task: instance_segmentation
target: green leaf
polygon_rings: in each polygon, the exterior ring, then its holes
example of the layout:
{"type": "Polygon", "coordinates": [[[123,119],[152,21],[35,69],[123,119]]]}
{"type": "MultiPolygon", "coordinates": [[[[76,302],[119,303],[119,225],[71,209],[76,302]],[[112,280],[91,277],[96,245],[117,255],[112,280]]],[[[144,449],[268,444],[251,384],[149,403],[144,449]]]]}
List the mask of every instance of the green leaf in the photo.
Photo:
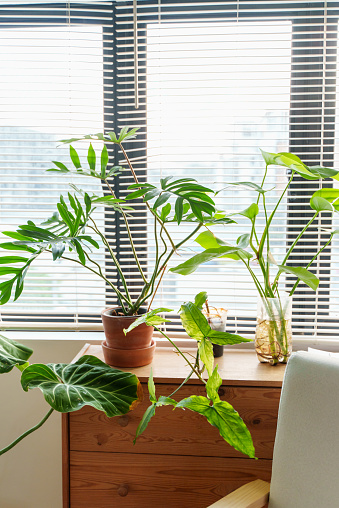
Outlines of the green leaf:
{"type": "Polygon", "coordinates": [[[136,433],[135,440],[134,438],[133,444],[135,444],[138,437],[144,432],[148,425],[151,419],[155,414],[155,408],[156,408],[155,404],[153,404],[147,408],[137,428],[136,433]]]}
{"type": "Polygon", "coordinates": [[[0,373],[5,373],[9,372],[16,366],[26,366],[28,360],[32,354],[33,350],[13,340],[0,335],[0,373]]]}
{"type": "Polygon", "coordinates": [[[152,368],[151,367],[150,375],[148,381],[148,388],[150,400],[151,402],[155,402],[157,401],[155,391],[155,384],[154,384],[152,368]]]}
{"type": "Polygon", "coordinates": [[[139,198],[145,194],[146,194],[147,190],[148,189],[143,188],[142,189],[138,189],[138,190],[131,193],[127,195],[125,199],[128,200],[136,199],[139,198]]]}
{"type": "Polygon", "coordinates": [[[153,189],[145,193],[144,198],[143,198],[145,202],[146,202],[152,199],[160,194],[160,190],[156,188],[153,189]]]}
{"type": "Polygon", "coordinates": [[[180,316],[183,326],[186,331],[188,335],[196,340],[201,340],[208,336],[211,329],[206,318],[199,309],[196,305],[191,302],[187,302],[182,305],[180,309],[180,316]]]}
{"type": "Polygon", "coordinates": [[[225,245],[225,242],[218,238],[210,231],[203,231],[195,240],[195,242],[205,249],[212,249],[216,248],[217,249],[221,246],[225,245]]]}
{"type": "Polygon", "coordinates": [[[104,179],[105,179],[106,173],[106,169],[108,162],[109,159],[108,152],[106,145],[104,145],[101,154],[101,178],[104,179]]]}
{"type": "Polygon", "coordinates": [[[204,338],[198,342],[198,348],[200,357],[202,361],[206,367],[208,374],[211,375],[213,368],[214,363],[213,348],[212,344],[209,339],[205,338],[204,338]]]}
{"type": "Polygon", "coordinates": [[[46,170],[49,171],[60,171],[64,173],[67,173],[71,171],[62,163],[57,161],[52,161],[52,162],[58,169],[53,168],[46,170]]]}
{"type": "Polygon", "coordinates": [[[255,457],[255,452],[251,436],[245,424],[238,414],[230,404],[225,401],[214,402],[210,406],[210,400],[205,397],[192,395],[194,396],[181,400],[177,405],[176,408],[186,408],[205,416],[208,422],[213,426],[217,427],[221,436],[232,446],[237,450],[253,458],[255,457]]]}
{"type": "Polygon", "coordinates": [[[220,401],[220,397],[219,396],[218,391],[222,383],[222,379],[219,374],[218,371],[218,366],[216,365],[206,384],[206,390],[208,398],[214,402],[218,402],[220,401]]]}
{"type": "Polygon", "coordinates": [[[72,161],[74,165],[77,169],[81,168],[81,165],[79,157],[77,152],[70,144],[70,156],[72,161]]]}
{"type": "Polygon", "coordinates": [[[245,338],[239,335],[233,334],[226,332],[219,331],[211,329],[209,333],[209,339],[210,339],[212,343],[222,345],[232,345],[247,342],[252,342],[252,340],[250,339],[245,338]]]}
{"type": "Polygon", "coordinates": [[[170,269],[169,271],[183,275],[187,275],[193,273],[200,265],[218,258],[229,258],[237,260],[242,259],[251,259],[252,255],[246,251],[237,247],[227,246],[222,246],[216,249],[208,249],[199,254],[196,255],[191,258],[183,263],[177,266],[170,269]]]}
{"type": "Polygon", "coordinates": [[[15,281],[15,278],[8,281],[2,282],[0,285],[0,305],[2,305],[6,304],[9,300],[11,296],[13,285],[15,281]]]}
{"type": "Polygon", "coordinates": [[[208,297],[207,292],[199,292],[195,297],[195,299],[194,303],[199,310],[201,310],[208,297]]]}
{"type": "Polygon", "coordinates": [[[171,194],[167,192],[164,192],[158,197],[153,206],[153,208],[154,210],[161,206],[168,201],[168,200],[171,196],[171,194]]]}
{"type": "Polygon", "coordinates": [[[0,264],[23,263],[26,263],[28,260],[28,258],[20,256],[2,256],[4,257],[0,257],[0,264]]]}
{"type": "Polygon", "coordinates": [[[24,390],[39,388],[42,392],[48,404],[57,411],[64,413],[76,411],[87,405],[91,406],[103,412],[110,417],[127,413],[137,405],[141,399],[142,390],[139,380],[135,375],[112,368],[95,357],[86,355],[73,364],[32,364],[22,372],[21,383],[24,390]]]}
{"type": "Polygon", "coordinates": [[[21,243],[9,242],[5,242],[0,244],[0,248],[7,250],[15,250],[26,251],[31,253],[35,253],[37,251],[34,248],[27,245],[21,243]]]}
{"type": "Polygon", "coordinates": [[[338,211],[339,211],[339,189],[337,188],[322,188],[314,193],[311,199],[311,200],[317,197],[320,197],[332,203],[333,207],[338,211]]]}
{"type": "Polygon", "coordinates": [[[184,212],[183,203],[184,199],[181,197],[180,197],[176,200],[175,204],[175,208],[176,220],[178,225],[180,224],[183,216],[183,210],[184,212]]]}
{"type": "Polygon", "coordinates": [[[91,172],[95,172],[96,160],[96,156],[95,151],[92,145],[92,143],[90,143],[88,150],[87,160],[90,168],[91,170],[91,172]]]}
{"type": "Polygon", "coordinates": [[[141,316],[134,321],[128,328],[123,330],[125,335],[132,330],[141,324],[144,323],[148,326],[156,326],[164,322],[170,322],[170,320],[169,320],[157,315],[157,314],[165,312],[167,312],[166,313],[174,311],[172,309],[162,308],[158,308],[146,313],[141,316]]]}
{"type": "Polygon", "coordinates": [[[170,213],[171,209],[171,204],[169,203],[167,203],[162,209],[161,211],[160,218],[164,223],[166,219],[170,213]]]}
{"type": "Polygon", "coordinates": [[[319,179],[320,178],[327,179],[325,178],[330,178],[339,179],[338,175],[338,171],[337,171],[332,168],[328,168],[317,165],[315,166],[308,166],[308,170],[315,176],[319,179]]]}
{"type": "Polygon", "coordinates": [[[170,180],[174,177],[170,176],[167,176],[169,177],[161,178],[160,181],[161,187],[164,191],[166,188],[166,186],[169,180],[170,180]]]}
{"type": "Polygon", "coordinates": [[[243,234],[237,238],[237,246],[243,249],[247,248],[249,244],[250,240],[250,235],[248,234],[243,234]]]}
{"type": "Polygon", "coordinates": [[[77,253],[79,258],[79,261],[84,265],[86,265],[86,259],[84,251],[80,243],[77,239],[76,240],[74,237],[72,242],[75,247],[77,253]]]}
{"type": "Polygon", "coordinates": [[[249,207],[241,212],[238,214],[244,216],[252,220],[257,216],[259,212],[259,208],[257,204],[256,203],[252,203],[249,207]]]}
{"type": "Polygon", "coordinates": [[[261,194],[265,194],[267,192],[271,190],[273,190],[274,187],[266,190],[259,186],[253,182],[249,182],[245,181],[246,182],[231,182],[227,183],[227,187],[224,188],[217,192],[216,194],[218,194],[222,191],[229,186],[239,186],[245,188],[247,188],[251,190],[255,190],[257,192],[261,194]]]}
{"type": "Polygon", "coordinates": [[[318,212],[324,211],[328,211],[333,212],[334,208],[332,204],[327,200],[321,197],[313,195],[310,201],[310,204],[311,208],[318,212]]]}
{"type": "Polygon", "coordinates": [[[318,287],[319,283],[319,280],[313,273],[302,267],[291,267],[280,265],[278,265],[279,270],[280,272],[284,272],[295,275],[298,278],[311,288],[311,289],[315,291],[318,287]]]}

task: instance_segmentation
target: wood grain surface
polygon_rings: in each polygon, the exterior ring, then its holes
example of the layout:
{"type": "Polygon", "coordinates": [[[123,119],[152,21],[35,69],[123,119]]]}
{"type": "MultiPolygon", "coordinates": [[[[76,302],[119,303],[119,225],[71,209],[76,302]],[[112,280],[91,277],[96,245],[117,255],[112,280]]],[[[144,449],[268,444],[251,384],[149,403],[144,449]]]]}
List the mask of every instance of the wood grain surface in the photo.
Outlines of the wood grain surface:
{"type": "Polygon", "coordinates": [[[70,460],[71,474],[71,508],[108,508],[112,507],[137,508],[205,508],[225,495],[246,483],[258,478],[268,481],[270,477],[270,461],[243,459],[203,458],[190,456],[138,455],[133,454],[84,452],[71,452],[70,460]]]}
{"type": "MultiPolygon", "coordinates": [[[[128,414],[120,417],[110,418],[90,407],[86,407],[79,411],[70,414],[70,446],[72,450],[87,451],[121,452],[151,454],[192,455],[230,457],[243,457],[243,455],[232,448],[221,438],[217,429],[209,424],[204,417],[191,411],[178,409],[174,410],[170,406],[157,408],[156,413],[145,432],[138,439],[136,445],[132,445],[136,430],[145,409],[150,405],[146,386],[144,386],[145,397],[142,403],[134,410],[128,414]]],[[[250,431],[254,442],[257,457],[271,459],[276,428],[277,415],[280,393],[280,389],[275,388],[235,387],[221,386],[221,399],[226,400],[236,409],[244,420],[250,431]]],[[[176,401],[194,394],[201,395],[206,394],[202,385],[184,386],[176,395],[176,401]]],[[[160,385],[159,394],[169,396],[176,387],[175,385],[160,385]]]]}
{"type": "MultiPolygon", "coordinates": [[[[215,359],[215,364],[219,364],[219,373],[226,385],[247,386],[260,386],[281,387],[285,369],[285,365],[281,364],[273,367],[268,364],[260,364],[253,350],[245,350],[227,349],[222,357],[215,359]]],[[[143,367],[131,369],[119,369],[122,370],[132,372],[136,374],[142,383],[147,381],[152,367],[154,381],[160,383],[171,383],[183,381],[190,371],[184,360],[172,348],[158,347],[155,352],[155,354],[152,364],[143,367]]],[[[83,354],[90,354],[98,357],[103,361],[102,349],[100,345],[90,345],[86,344],[81,352],[76,359],[83,354]]],[[[196,349],[190,348],[183,348],[183,351],[195,358],[196,353],[196,349]]],[[[200,383],[200,381],[192,376],[188,383],[200,383]]]]}

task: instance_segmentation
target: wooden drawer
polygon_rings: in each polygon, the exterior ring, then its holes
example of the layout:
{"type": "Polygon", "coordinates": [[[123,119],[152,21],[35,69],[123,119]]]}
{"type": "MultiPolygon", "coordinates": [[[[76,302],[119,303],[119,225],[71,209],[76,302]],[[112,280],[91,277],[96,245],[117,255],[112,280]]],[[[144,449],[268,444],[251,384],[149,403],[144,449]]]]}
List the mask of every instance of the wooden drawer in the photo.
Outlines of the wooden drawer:
{"type": "Polygon", "coordinates": [[[228,493],[247,482],[259,478],[269,481],[271,472],[271,461],[267,460],[213,458],[209,457],[203,459],[192,456],[170,456],[134,454],[83,452],[71,452],[70,458],[71,486],[71,499],[70,508],[121,508],[205,508],[209,505],[228,493]]]}
{"type": "MultiPolygon", "coordinates": [[[[136,454],[198,455],[206,457],[244,457],[241,453],[236,451],[224,442],[217,429],[209,425],[203,417],[191,411],[178,409],[174,411],[172,407],[158,408],[147,429],[134,446],[133,441],[136,429],[142,415],[149,403],[147,388],[144,386],[144,401],[133,411],[127,415],[110,419],[100,412],[88,407],[69,415],[70,449],[76,451],[126,452],[136,454]]],[[[278,408],[280,393],[280,388],[222,386],[220,396],[234,406],[246,423],[253,437],[257,457],[271,459],[275,434],[278,408]]],[[[177,400],[189,396],[193,393],[203,395],[205,390],[201,385],[186,385],[176,394],[177,400]]],[[[157,385],[157,394],[168,395],[175,391],[176,385],[164,385],[157,385]]]]}

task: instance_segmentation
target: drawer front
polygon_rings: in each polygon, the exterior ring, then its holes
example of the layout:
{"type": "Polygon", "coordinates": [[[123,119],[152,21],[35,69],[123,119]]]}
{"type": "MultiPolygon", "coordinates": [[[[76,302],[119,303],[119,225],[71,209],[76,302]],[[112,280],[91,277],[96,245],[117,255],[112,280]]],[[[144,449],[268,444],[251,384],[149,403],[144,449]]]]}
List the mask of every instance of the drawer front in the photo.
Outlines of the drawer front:
{"type": "MultiPolygon", "coordinates": [[[[236,451],[221,438],[217,429],[208,424],[205,418],[198,414],[191,411],[166,407],[157,408],[156,413],[145,432],[137,439],[136,446],[132,444],[140,418],[149,404],[147,388],[144,387],[145,396],[143,401],[135,410],[124,416],[108,419],[104,414],[89,407],[84,408],[69,415],[70,427],[70,449],[81,451],[96,451],[153,454],[192,455],[224,457],[244,457],[241,453],[236,451]]],[[[224,385],[220,391],[221,398],[230,402],[244,420],[250,431],[254,442],[257,457],[271,459],[275,435],[280,392],[278,388],[230,387],[224,385]]],[[[177,400],[195,394],[204,394],[204,387],[197,385],[185,385],[176,396],[177,400]]],[[[157,395],[169,395],[175,390],[176,386],[166,385],[157,385],[157,395]]]]}
{"type": "Polygon", "coordinates": [[[89,452],[72,452],[70,457],[71,473],[71,499],[70,508],[82,508],[86,507],[97,508],[149,508],[153,506],[157,508],[205,508],[223,496],[247,482],[260,478],[269,482],[271,471],[271,461],[267,460],[211,458],[204,458],[189,456],[175,456],[120,454],[89,452]]]}

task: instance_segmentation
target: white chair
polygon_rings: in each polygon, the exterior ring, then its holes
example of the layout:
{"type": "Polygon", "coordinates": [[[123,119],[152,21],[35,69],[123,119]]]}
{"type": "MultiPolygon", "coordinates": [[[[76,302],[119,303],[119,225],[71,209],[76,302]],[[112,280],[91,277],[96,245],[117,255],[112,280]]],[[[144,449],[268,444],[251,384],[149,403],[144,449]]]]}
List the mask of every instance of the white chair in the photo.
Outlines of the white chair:
{"type": "Polygon", "coordinates": [[[208,508],[262,508],[266,506],[270,508],[339,508],[339,359],[306,352],[293,353],[288,363],[283,384],[279,409],[277,430],[274,448],[271,486],[266,482],[259,480],[249,483],[213,504],[208,508]]]}

